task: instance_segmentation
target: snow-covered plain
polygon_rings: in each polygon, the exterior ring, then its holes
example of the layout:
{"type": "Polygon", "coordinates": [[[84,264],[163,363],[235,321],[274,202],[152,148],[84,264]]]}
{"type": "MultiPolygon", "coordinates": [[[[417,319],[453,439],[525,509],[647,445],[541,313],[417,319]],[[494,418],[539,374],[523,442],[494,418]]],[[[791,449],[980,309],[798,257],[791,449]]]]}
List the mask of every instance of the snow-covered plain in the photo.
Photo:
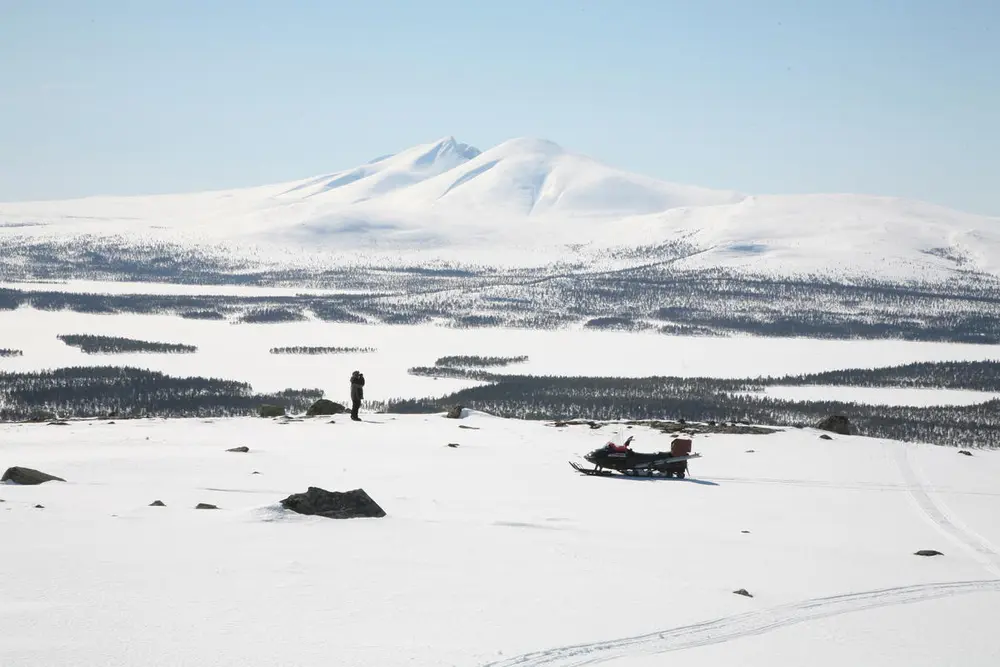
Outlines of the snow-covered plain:
{"type": "Polygon", "coordinates": [[[584,478],[566,462],[627,432],[641,451],[664,448],[671,438],[643,427],[561,428],[473,413],[463,419],[372,414],[359,424],[341,417],[284,422],[261,419],[85,421],[64,426],[0,424],[0,464],[35,467],[68,479],[39,486],[1,485],[0,664],[19,667],[212,665],[218,667],[359,665],[565,666],[604,663],[634,667],[653,665],[845,665],[994,667],[1000,660],[995,620],[1000,610],[1000,452],[977,451],[970,458],[951,449],[847,436],[824,442],[810,428],[767,435],[699,435],[688,481],[584,478]],[[338,491],[362,487],[388,512],[385,518],[338,521],[283,512],[278,500],[312,485],[338,491]],[[928,559],[912,555],[918,549],[937,549],[945,555],[928,559]],[[237,444],[251,447],[247,454],[224,452],[237,444]],[[217,504],[219,510],[194,510],[198,502],[217,504]],[[753,598],[732,594],[745,587],[753,598]]]}
{"type": "Polygon", "coordinates": [[[1000,398],[1000,393],[970,390],[900,387],[863,387],[816,385],[802,386],[772,386],[766,387],[756,394],[784,400],[850,402],[873,405],[928,407],[945,405],[966,406],[982,403],[1000,398]]]}
{"type": "MultiPolygon", "coordinates": [[[[257,392],[296,388],[319,388],[334,400],[346,400],[350,371],[361,369],[367,377],[366,398],[377,400],[443,395],[476,384],[468,381],[412,376],[406,371],[413,366],[431,366],[440,357],[452,355],[529,356],[526,362],[495,369],[499,372],[539,375],[643,377],[661,375],[743,378],[747,377],[792,375],[851,368],[868,368],[923,361],[1000,360],[1000,346],[882,340],[821,340],[794,338],[668,336],[656,333],[582,330],[460,329],[428,325],[406,326],[347,324],[316,321],[274,324],[233,324],[223,321],[190,320],[166,315],[112,315],[40,310],[25,307],[0,313],[0,347],[22,350],[23,357],[0,358],[0,370],[25,371],[84,365],[128,365],[184,376],[206,376],[249,382],[257,392]],[[59,334],[95,334],[198,346],[194,354],[86,354],[57,340],[59,334]],[[377,352],[312,356],[268,353],[271,348],[298,346],[373,347],[377,352]]],[[[881,397],[870,391],[858,392],[876,403],[908,404],[910,393],[889,390],[881,397]]],[[[940,401],[966,403],[966,394],[943,392],[940,401]]],[[[843,387],[825,396],[847,396],[843,387]]],[[[794,390],[807,395],[810,389],[799,387],[794,390]]],[[[918,405],[929,398],[917,395],[918,405]]],[[[807,397],[824,398],[815,392],[807,397]]]]}
{"type": "MultiPolygon", "coordinates": [[[[309,266],[449,260],[499,266],[541,266],[557,261],[608,262],[608,251],[684,243],[684,257],[669,253],[660,258],[678,269],[730,268],[760,274],[901,280],[961,278],[966,271],[1000,272],[1000,218],[969,214],[918,201],[848,194],[756,195],[669,183],[617,169],[544,140],[517,137],[482,152],[448,137],[352,168],[297,181],[218,192],[130,197],[101,196],[75,200],[0,204],[0,238],[64,241],[76,237],[128,240],[143,245],[167,240],[201,250],[217,245],[228,255],[309,266]]],[[[621,267],[628,261],[618,256],[612,266],[621,267]]],[[[637,262],[652,261],[644,254],[637,262]]]]}

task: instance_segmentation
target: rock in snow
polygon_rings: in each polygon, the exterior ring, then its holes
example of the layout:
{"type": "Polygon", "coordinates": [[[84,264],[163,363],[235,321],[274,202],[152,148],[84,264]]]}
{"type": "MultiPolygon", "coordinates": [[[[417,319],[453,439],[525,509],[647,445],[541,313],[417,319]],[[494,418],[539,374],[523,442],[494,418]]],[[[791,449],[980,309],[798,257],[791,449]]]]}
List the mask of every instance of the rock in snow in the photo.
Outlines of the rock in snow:
{"type": "Polygon", "coordinates": [[[249,447],[245,446],[240,446],[232,448],[226,450],[227,452],[244,453],[249,452],[249,447]]]}
{"type": "Polygon", "coordinates": [[[385,511],[361,488],[345,492],[332,492],[316,487],[309,487],[305,493],[292,494],[281,501],[281,505],[286,509],[305,515],[315,515],[337,519],[360,518],[378,518],[386,516],[385,511]]]}
{"type": "Polygon", "coordinates": [[[279,405],[266,404],[259,406],[258,412],[259,416],[265,418],[281,417],[285,415],[285,408],[279,405]]]}
{"type": "Polygon", "coordinates": [[[62,478],[29,468],[15,466],[7,469],[0,480],[1,481],[24,485],[36,485],[51,481],[67,481],[62,478]]]}
{"type": "Polygon", "coordinates": [[[326,416],[340,414],[346,411],[346,406],[326,399],[319,399],[309,407],[306,413],[307,416],[326,416]]]}
{"type": "Polygon", "coordinates": [[[920,550],[915,552],[914,551],[914,555],[927,557],[944,555],[941,551],[933,550],[920,550]]]}
{"type": "Polygon", "coordinates": [[[843,435],[852,435],[853,428],[848,418],[843,415],[831,415],[821,421],[817,426],[818,429],[832,432],[843,435]]]}

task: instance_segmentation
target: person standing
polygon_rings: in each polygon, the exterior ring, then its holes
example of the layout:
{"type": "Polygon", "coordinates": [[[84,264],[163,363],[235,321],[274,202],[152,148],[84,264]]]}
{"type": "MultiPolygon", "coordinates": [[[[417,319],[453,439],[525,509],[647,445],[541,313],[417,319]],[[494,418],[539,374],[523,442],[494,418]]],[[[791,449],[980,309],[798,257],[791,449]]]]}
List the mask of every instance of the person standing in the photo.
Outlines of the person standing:
{"type": "Polygon", "coordinates": [[[361,421],[358,412],[364,395],[363,388],[365,384],[365,379],[363,374],[355,369],[350,378],[352,407],[351,414],[351,419],[355,421],[361,421]]]}

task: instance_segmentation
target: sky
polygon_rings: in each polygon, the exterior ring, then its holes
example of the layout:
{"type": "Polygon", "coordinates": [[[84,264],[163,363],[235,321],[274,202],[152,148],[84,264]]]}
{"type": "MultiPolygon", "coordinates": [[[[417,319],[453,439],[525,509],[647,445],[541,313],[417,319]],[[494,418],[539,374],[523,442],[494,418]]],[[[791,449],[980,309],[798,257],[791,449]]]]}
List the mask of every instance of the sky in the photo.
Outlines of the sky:
{"type": "Polygon", "coordinates": [[[513,137],[542,137],[616,167],[675,182],[756,193],[852,192],[913,198],[1000,217],[1000,3],[995,0],[424,0],[171,0],[0,0],[0,201],[211,190],[279,182],[328,173],[450,135],[484,150],[513,137]]]}

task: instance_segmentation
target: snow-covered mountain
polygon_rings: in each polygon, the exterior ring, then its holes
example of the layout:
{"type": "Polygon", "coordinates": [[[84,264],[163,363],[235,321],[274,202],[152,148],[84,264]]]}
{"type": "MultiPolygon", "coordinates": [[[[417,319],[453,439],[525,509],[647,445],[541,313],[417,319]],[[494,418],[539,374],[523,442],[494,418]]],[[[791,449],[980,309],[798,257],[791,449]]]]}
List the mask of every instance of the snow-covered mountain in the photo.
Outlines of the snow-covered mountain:
{"type": "Polygon", "coordinates": [[[57,238],[87,235],[226,244],[282,252],[351,256],[361,252],[411,261],[428,258],[462,259],[501,265],[602,258],[608,250],[684,243],[690,251],[673,265],[686,268],[735,267],[754,273],[868,275],[897,278],[939,278],[966,271],[1000,272],[1000,218],[968,214],[925,203],[891,198],[845,194],[756,196],[669,183],[616,169],[547,141],[519,138],[482,151],[449,137],[345,170],[299,181],[227,191],[134,197],[97,197],[73,200],[0,204],[0,235],[57,238]]]}

